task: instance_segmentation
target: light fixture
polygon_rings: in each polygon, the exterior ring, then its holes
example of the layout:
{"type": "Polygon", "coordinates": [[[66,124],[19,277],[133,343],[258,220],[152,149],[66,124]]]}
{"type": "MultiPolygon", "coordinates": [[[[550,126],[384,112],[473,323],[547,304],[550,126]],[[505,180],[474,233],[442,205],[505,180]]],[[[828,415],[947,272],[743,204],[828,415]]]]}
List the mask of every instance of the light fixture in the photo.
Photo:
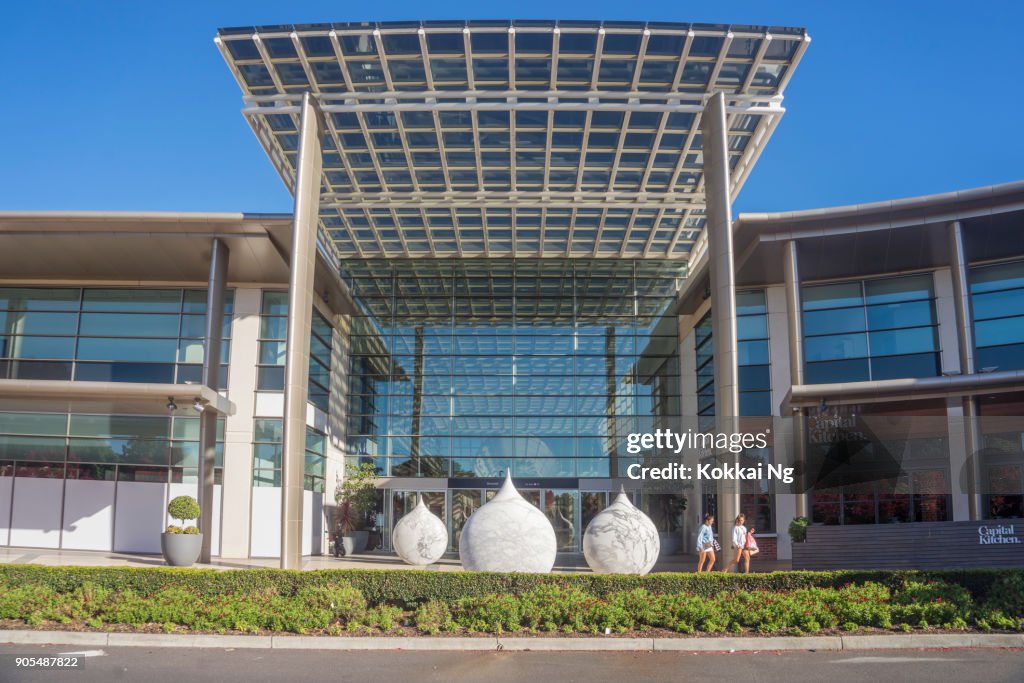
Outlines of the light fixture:
{"type": "Polygon", "coordinates": [[[168,397],[168,401],[166,407],[169,411],[173,411],[177,410],[177,405],[174,400],[174,397],[168,397]]]}
{"type": "Polygon", "coordinates": [[[205,410],[205,402],[200,398],[198,397],[193,400],[193,408],[196,412],[201,413],[205,410]]]}

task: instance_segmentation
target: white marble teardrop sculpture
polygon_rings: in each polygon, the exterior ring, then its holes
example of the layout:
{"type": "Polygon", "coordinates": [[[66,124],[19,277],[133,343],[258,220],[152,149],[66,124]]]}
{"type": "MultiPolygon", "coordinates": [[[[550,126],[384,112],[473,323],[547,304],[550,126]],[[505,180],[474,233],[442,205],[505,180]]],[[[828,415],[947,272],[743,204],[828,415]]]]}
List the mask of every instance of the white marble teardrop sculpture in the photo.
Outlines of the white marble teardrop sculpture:
{"type": "Polygon", "coordinates": [[[423,502],[421,495],[417,495],[417,501],[412,511],[402,517],[394,527],[392,535],[392,545],[402,560],[411,565],[423,566],[432,564],[439,560],[447,548],[448,536],[445,523],[430,511],[423,502]]]}
{"type": "Polygon", "coordinates": [[[557,544],[554,529],[545,515],[521,496],[514,486],[510,474],[506,474],[504,483],[494,498],[479,508],[468,520],[463,530],[459,544],[460,560],[465,570],[480,571],[546,573],[551,571],[555,561],[557,544]]]}
{"type": "Polygon", "coordinates": [[[653,567],[660,552],[660,538],[655,526],[648,516],[634,506],[622,489],[613,503],[596,515],[589,524],[583,536],[583,548],[586,561],[590,568],[597,573],[633,574],[647,574],[653,567]]]}

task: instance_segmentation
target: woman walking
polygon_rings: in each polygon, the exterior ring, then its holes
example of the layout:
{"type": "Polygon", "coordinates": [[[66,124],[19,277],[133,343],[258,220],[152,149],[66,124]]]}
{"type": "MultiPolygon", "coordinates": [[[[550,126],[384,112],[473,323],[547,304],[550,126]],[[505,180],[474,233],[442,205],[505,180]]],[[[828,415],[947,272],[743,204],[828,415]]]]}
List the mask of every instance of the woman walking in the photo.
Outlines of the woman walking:
{"type": "Polygon", "coordinates": [[[732,544],[733,559],[724,567],[724,572],[729,572],[732,567],[738,567],[741,558],[744,562],[744,572],[749,574],[750,554],[746,548],[747,536],[747,530],[745,526],[745,515],[741,512],[736,518],[732,538],[732,544]]]}
{"type": "Polygon", "coordinates": [[[714,533],[712,526],[714,521],[714,517],[711,513],[704,515],[704,522],[699,530],[697,540],[697,550],[699,558],[697,573],[704,571],[711,572],[716,561],[714,533]],[[706,561],[707,566],[706,570],[702,569],[706,561]]]}

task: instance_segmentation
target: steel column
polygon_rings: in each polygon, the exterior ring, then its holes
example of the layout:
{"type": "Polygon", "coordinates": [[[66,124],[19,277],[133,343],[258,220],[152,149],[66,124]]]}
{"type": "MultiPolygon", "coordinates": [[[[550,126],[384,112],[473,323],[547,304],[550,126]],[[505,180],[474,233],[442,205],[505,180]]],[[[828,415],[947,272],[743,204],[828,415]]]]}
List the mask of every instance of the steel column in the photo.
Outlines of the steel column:
{"type": "MultiPolygon", "coordinates": [[[[802,305],[797,244],[795,240],[790,240],[785,244],[784,259],[784,270],[786,305],[788,316],[788,325],[790,372],[791,386],[799,386],[804,384],[802,313],[802,305]]],[[[792,433],[793,443],[793,462],[805,465],[806,451],[806,410],[800,409],[791,415],[794,422],[792,433]]],[[[804,490],[796,493],[795,516],[807,517],[808,506],[808,492],[804,490]]],[[[803,484],[807,484],[805,474],[803,484]]]]}
{"type": "MultiPolygon", "coordinates": [[[[738,430],[739,405],[736,306],[732,224],[725,96],[719,91],[709,99],[702,118],[703,152],[706,204],[706,228],[710,279],[714,364],[716,428],[719,432],[733,433],[738,430]]],[[[724,545],[728,550],[735,517],[740,512],[740,494],[738,482],[729,480],[718,483],[718,527],[724,535],[724,545]]],[[[726,450],[717,454],[721,462],[737,462],[737,456],[726,450]]]]}
{"type": "MultiPolygon", "coordinates": [[[[220,370],[227,274],[229,257],[229,248],[220,238],[214,238],[211,243],[210,267],[208,280],[204,340],[204,359],[201,383],[217,392],[220,388],[220,370]]],[[[212,555],[215,453],[216,447],[218,413],[211,407],[199,404],[202,409],[199,418],[199,441],[200,451],[198,476],[199,482],[199,500],[201,512],[198,523],[202,537],[200,563],[209,563],[212,555]]]]}
{"type": "MultiPolygon", "coordinates": [[[[968,276],[968,261],[965,253],[961,221],[953,221],[947,225],[951,276],[953,288],[954,309],[958,340],[958,355],[961,375],[974,375],[977,371],[975,365],[973,323],[968,276]]],[[[963,400],[964,433],[966,452],[965,465],[967,469],[968,503],[970,520],[982,519],[982,503],[979,487],[980,471],[978,459],[981,449],[981,437],[979,427],[977,400],[974,395],[966,395],[963,400]]]]}
{"type": "Polygon", "coordinates": [[[319,112],[312,94],[307,92],[303,95],[294,194],[294,218],[290,256],[289,297],[285,367],[282,464],[281,544],[280,567],[284,569],[301,569],[304,465],[308,392],[309,354],[317,232],[322,165],[321,133],[322,125],[319,112]]]}

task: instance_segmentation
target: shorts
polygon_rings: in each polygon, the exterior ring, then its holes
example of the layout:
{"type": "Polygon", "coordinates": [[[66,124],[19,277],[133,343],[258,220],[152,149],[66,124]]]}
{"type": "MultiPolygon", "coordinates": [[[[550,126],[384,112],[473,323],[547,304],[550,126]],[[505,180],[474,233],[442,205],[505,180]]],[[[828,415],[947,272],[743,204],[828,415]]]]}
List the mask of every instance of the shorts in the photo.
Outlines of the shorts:
{"type": "Polygon", "coordinates": [[[698,553],[703,552],[714,552],[714,546],[713,542],[708,542],[699,547],[698,545],[697,549],[698,553]]]}

